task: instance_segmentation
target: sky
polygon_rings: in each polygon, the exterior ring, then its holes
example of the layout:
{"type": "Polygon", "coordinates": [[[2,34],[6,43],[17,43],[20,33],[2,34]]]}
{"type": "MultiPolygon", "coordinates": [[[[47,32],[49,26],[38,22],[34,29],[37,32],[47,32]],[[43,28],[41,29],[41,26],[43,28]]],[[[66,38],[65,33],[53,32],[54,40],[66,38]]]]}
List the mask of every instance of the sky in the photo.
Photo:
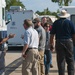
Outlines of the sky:
{"type": "MultiPolygon", "coordinates": [[[[35,13],[37,10],[41,12],[42,11],[47,8],[50,10],[48,11],[55,12],[59,9],[59,7],[57,3],[50,2],[52,1],[50,0],[20,0],[25,6],[27,10],[33,10],[35,13]]],[[[70,6],[75,6],[75,0],[72,0],[72,4],[71,2],[70,6]]]]}

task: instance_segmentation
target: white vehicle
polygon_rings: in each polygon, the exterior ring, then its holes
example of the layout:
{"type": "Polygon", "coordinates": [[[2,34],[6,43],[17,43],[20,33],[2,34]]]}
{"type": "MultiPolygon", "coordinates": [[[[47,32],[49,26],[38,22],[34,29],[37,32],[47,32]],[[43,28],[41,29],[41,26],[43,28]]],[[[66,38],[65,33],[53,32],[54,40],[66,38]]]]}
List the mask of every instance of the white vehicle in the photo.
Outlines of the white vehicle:
{"type": "Polygon", "coordinates": [[[12,19],[12,20],[7,26],[7,35],[9,35],[9,33],[13,33],[17,35],[16,36],[10,40],[8,40],[8,46],[10,47],[14,47],[12,46],[16,47],[19,46],[23,46],[23,38],[22,40],[21,35],[23,35],[25,30],[23,26],[24,20],[27,19],[33,20],[35,18],[39,16],[36,14],[31,10],[24,10],[19,6],[20,7],[12,6],[14,7],[10,7],[10,10],[6,13],[9,15],[11,15],[12,19]],[[20,10],[20,8],[21,8],[21,9],[20,10]]]}
{"type": "Polygon", "coordinates": [[[62,9],[66,10],[69,14],[70,12],[70,16],[69,18],[75,25],[75,6],[63,6],[62,9]]]}
{"type": "Polygon", "coordinates": [[[7,27],[5,23],[5,7],[6,5],[5,0],[0,0],[0,32],[3,31],[1,32],[6,32],[7,31],[7,27]]]}
{"type": "MultiPolygon", "coordinates": [[[[7,27],[5,19],[5,8],[6,4],[5,0],[0,0],[0,37],[4,38],[7,37],[7,27]]],[[[4,45],[4,49],[7,50],[8,48],[6,43],[4,44],[2,45],[4,45]]]]}

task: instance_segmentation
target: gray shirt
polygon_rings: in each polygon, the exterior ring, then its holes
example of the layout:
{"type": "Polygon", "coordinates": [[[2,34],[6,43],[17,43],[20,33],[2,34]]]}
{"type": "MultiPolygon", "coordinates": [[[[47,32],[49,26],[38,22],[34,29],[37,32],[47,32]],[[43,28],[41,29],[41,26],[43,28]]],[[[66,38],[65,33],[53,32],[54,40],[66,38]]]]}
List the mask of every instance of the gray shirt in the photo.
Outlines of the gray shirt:
{"type": "Polygon", "coordinates": [[[45,46],[46,38],[46,33],[43,27],[41,26],[40,26],[36,29],[39,35],[39,50],[38,48],[39,52],[41,50],[45,50],[45,46]]]}

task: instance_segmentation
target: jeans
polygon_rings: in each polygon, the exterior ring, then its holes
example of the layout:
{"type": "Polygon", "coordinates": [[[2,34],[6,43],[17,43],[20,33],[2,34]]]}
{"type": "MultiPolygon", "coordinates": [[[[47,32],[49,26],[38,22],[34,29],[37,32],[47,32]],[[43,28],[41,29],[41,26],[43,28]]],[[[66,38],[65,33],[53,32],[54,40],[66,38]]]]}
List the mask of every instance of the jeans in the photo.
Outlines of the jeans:
{"type": "Polygon", "coordinates": [[[45,50],[44,60],[45,68],[45,74],[48,74],[49,73],[50,65],[52,62],[52,58],[51,51],[49,50],[45,50]]]}
{"type": "Polygon", "coordinates": [[[4,52],[0,51],[0,75],[5,75],[5,61],[4,52]]]}
{"type": "Polygon", "coordinates": [[[74,62],[75,60],[75,45],[73,50],[74,56],[74,62]]]}
{"type": "Polygon", "coordinates": [[[62,39],[62,41],[58,40],[56,40],[56,47],[57,59],[57,63],[59,75],[65,75],[65,61],[67,64],[68,75],[74,75],[74,62],[73,49],[73,41],[71,40],[67,40],[63,41],[62,39]]]}

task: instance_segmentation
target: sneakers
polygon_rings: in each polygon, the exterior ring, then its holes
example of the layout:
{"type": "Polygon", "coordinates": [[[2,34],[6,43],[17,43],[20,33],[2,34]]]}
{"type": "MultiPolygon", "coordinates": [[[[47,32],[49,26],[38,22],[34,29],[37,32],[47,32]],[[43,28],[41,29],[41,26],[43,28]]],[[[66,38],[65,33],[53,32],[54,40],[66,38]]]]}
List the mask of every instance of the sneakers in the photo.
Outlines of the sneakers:
{"type": "Polygon", "coordinates": [[[50,68],[53,68],[53,66],[54,65],[50,64],[50,68]]]}

